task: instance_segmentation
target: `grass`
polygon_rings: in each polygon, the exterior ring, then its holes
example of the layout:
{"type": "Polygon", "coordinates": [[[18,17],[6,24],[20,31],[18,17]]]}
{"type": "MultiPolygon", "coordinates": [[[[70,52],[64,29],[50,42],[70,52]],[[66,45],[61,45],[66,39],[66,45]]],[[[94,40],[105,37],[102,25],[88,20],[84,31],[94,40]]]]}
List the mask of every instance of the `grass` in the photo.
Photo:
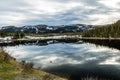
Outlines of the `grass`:
{"type": "Polygon", "coordinates": [[[56,36],[61,36],[65,35],[69,36],[80,35],[82,34],[79,32],[75,32],[77,33],[47,33],[35,34],[26,34],[26,36],[30,36],[41,37],[56,36]]]}
{"type": "Polygon", "coordinates": [[[66,80],[64,79],[59,77],[45,72],[32,68],[32,66],[29,66],[28,63],[24,63],[24,65],[20,63],[18,63],[15,59],[11,57],[6,53],[2,50],[0,50],[0,80],[66,80]]]}

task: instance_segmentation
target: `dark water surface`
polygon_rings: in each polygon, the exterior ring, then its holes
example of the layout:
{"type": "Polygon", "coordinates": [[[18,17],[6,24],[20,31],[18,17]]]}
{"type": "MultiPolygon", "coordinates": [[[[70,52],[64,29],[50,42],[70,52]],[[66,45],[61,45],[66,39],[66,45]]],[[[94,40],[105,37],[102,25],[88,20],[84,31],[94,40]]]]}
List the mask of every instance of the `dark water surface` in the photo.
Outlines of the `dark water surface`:
{"type": "Polygon", "coordinates": [[[19,61],[25,60],[25,61],[29,62],[33,62],[35,68],[38,68],[51,73],[61,76],[69,78],[71,80],[81,80],[81,76],[82,78],[87,77],[94,77],[112,80],[120,80],[120,41],[97,40],[93,40],[75,41],[58,41],[55,40],[51,41],[37,41],[19,44],[14,45],[12,44],[7,45],[4,48],[10,55],[14,57],[19,61]]]}

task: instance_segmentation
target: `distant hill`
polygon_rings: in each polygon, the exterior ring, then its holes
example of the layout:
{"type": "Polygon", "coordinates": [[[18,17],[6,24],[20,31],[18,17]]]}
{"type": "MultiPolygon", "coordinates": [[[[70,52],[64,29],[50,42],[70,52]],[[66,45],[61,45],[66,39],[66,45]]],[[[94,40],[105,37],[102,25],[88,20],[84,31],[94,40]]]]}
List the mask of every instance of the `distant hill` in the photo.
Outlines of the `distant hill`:
{"type": "Polygon", "coordinates": [[[13,26],[5,26],[1,28],[1,31],[16,32],[32,33],[59,33],[74,32],[82,32],[88,30],[96,28],[92,25],[78,24],[70,24],[72,25],[67,25],[55,26],[41,25],[31,25],[19,27],[13,26]]]}
{"type": "Polygon", "coordinates": [[[114,37],[112,38],[120,37],[120,20],[118,20],[118,21],[112,24],[101,26],[103,27],[96,27],[95,29],[89,30],[84,32],[83,35],[85,37],[109,37],[107,38],[114,37]]]}

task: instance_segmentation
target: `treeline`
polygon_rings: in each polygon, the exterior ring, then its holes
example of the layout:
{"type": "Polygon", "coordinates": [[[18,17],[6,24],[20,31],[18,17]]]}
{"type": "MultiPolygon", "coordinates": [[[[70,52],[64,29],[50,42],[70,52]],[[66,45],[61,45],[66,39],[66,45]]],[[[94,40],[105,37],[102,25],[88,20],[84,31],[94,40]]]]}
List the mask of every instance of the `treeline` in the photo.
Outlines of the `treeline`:
{"type": "Polygon", "coordinates": [[[25,33],[21,32],[10,32],[4,31],[0,31],[0,37],[4,37],[3,38],[8,36],[12,36],[14,40],[15,39],[22,38],[25,36],[25,33]]]}
{"type": "Polygon", "coordinates": [[[110,25],[107,25],[102,27],[98,27],[94,29],[83,32],[83,37],[103,37],[107,38],[114,37],[112,38],[120,37],[120,20],[118,21],[117,22],[110,25]]]}

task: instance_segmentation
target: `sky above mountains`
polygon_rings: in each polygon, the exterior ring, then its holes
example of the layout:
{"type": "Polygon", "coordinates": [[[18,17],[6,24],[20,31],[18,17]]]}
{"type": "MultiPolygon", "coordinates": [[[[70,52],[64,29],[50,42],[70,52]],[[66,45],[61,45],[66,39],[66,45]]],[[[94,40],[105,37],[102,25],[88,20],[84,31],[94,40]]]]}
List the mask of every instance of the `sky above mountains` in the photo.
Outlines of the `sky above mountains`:
{"type": "Polygon", "coordinates": [[[106,24],[112,23],[120,19],[120,0],[0,0],[0,26],[13,25],[17,26],[28,25],[40,24],[55,25],[73,24],[78,24],[80,23],[97,25],[106,24]]]}

